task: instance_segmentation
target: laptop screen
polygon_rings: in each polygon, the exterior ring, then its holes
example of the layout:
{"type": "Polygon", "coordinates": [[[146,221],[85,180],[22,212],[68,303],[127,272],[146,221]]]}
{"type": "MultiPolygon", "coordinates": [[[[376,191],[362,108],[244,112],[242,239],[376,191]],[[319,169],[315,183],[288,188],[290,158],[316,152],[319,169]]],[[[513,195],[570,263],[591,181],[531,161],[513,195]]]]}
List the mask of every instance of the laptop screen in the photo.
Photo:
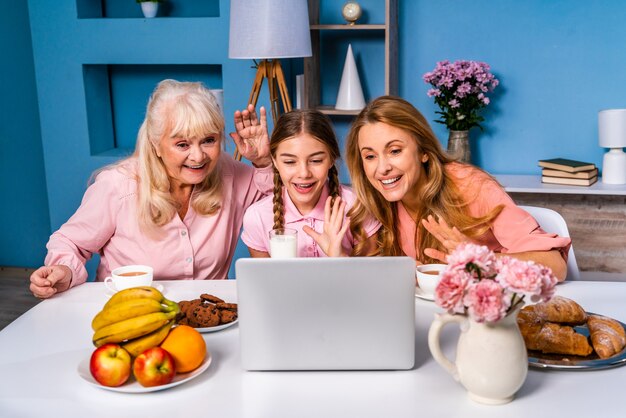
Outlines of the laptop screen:
{"type": "Polygon", "coordinates": [[[243,368],[249,370],[343,370],[410,369],[414,366],[415,350],[415,261],[407,257],[345,257],[347,258],[239,259],[236,263],[241,357],[243,368]]]}

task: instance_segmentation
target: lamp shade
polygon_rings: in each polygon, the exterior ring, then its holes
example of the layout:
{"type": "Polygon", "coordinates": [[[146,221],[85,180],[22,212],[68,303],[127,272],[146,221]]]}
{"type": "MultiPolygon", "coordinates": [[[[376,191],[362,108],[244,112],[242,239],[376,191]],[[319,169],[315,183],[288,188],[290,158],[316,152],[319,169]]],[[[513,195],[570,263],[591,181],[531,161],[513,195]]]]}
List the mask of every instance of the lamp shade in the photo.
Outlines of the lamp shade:
{"type": "Polygon", "coordinates": [[[229,58],[244,59],[262,59],[308,57],[312,55],[307,0],[230,0],[229,58]]]}
{"type": "Polygon", "coordinates": [[[619,148],[626,147],[626,109],[607,109],[599,112],[598,119],[598,126],[599,146],[606,148],[619,148]]]}

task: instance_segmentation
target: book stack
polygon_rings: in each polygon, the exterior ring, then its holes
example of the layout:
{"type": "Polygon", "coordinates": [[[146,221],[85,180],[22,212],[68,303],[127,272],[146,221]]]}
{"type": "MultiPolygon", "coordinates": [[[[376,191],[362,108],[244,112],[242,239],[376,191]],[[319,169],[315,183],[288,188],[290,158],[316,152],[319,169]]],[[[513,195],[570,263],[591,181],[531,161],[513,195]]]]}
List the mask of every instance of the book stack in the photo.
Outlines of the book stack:
{"type": "Polygon", "coordinates": [[[584,186],[589,186],[595,183],[598,178],[598,169],[593,163],[589,163],[561,158],[539,160],[539,166],[542,167],[542,183],[558,184],[584,186]]]}

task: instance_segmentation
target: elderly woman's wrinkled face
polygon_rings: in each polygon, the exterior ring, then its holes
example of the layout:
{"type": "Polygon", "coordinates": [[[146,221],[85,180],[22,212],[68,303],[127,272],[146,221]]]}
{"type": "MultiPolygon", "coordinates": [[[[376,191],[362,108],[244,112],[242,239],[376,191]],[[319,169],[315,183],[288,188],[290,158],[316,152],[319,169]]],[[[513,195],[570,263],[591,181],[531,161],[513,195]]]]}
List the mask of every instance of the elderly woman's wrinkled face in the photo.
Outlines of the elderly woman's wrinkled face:
{"type": "Polygon", "coordinates": [[[172,137],[164,136],[156,147],[157,154],[162,160],[173,185],[178,186],[194,185],[200,183],[215,169],[221,152],[220,141],[221,135],[217,133],[207,135],[201,138],[188,138],[172,137]]]}
{"type": "Polygon", "coordinates": [[[373,186],[377,189],[386,200],[392,202],[410,200],[417,195],[416,191],[425,179],[425,172],[423,164],[428,160],[428,156],[419,151],[417,143],[411,134],[399,128],[380,122],[365,124],[359,132],[358,143],[365,175],[373,186]]]}

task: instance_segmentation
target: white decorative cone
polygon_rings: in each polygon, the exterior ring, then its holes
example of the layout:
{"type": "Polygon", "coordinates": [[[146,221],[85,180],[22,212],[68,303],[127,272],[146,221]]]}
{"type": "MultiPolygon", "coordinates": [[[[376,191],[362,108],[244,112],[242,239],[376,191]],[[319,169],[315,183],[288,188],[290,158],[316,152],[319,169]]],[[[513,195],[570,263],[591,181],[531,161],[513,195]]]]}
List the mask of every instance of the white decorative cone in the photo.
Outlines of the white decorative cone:
{"type": "Polygon", "coordinates": [[[365,107],[365,101],[356,65],[351,46],[349,45],[343,70],[342,76],[335,108],[339,110],[359,110],[365,107]]]}

